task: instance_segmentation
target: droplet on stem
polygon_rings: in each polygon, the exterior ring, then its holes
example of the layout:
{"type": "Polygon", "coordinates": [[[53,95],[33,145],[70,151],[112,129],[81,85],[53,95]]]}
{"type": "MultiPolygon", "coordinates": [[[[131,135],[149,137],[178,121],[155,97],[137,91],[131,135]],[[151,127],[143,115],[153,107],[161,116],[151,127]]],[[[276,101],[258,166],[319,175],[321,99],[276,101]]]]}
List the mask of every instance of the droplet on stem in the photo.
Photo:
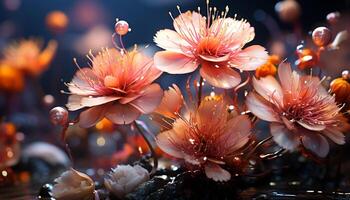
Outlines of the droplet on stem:
{"type": "Polygon", "coordinates": [[[117,34],[122,36],[127,34],[129,31],[129,25],[126,21],[122,20],[118,21],[117,21],[115,25],[115,31],[117,34]]]}

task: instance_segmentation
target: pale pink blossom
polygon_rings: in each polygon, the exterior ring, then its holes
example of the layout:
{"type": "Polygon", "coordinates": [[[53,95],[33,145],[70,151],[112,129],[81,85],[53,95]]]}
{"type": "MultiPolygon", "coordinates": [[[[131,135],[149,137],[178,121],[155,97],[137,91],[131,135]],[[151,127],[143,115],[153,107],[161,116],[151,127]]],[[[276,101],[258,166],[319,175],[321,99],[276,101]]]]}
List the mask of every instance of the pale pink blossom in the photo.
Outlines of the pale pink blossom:
{"type": "Polygon", "coordinates": [[[208,11],[207,17],[202,16],[201,13],[188,11],[175,18],[173,24],[175,31],[168,29],[158,31],[154,38],[156,44],[165,50],[156,53],[154,57],[156,67],[165,72],[172,74],[183,74],[193,72],[200,66],[200,75],[212,85],[221,88],[232,88],[236,86],[242,81],[239,73],[231,68],[247,71],[255,70],[258,67],[266,62],[268,57],[264,47],[256,45],[245,47],[246,43],[250,42],[255,37],[254,28],[245,20],[238,20],[235,18],[226,17],[228,9],[219,16],[216,10],[208,11]]]}
{"type": "Polygon", "coordinates": [[[157,84],[152,82],[162,74],[158,69],[154,67],[152,59],[139,52],[135,49],[129,52],[121,52],[114,49],[105,49],[95,57],[91,53],[90,58],[92,64],[92,68],[82,68],[77,72],[72,81],[68,84],[69,90],[71,94],[68,100],[67,106],[69,110],[74,111],[84,108],[88,108],[81,113],[79,122],[81,127],[90,127],[94,125],[104,117],[116,124],[128,124],[134,121],[142,114],[147,114],[156,109],[162,98],[163,94],[161,87],[157,84]]]}
{"type": "Polygon", "coordinates": [[[293,151],[300,147],[302,147],[320,157],[325,157],[329,151],[329,144],[326,138],[330,139],[337,144],[345,144],[345,138],[343,133],[349,126],[345,118],[340,111],[342,109],[336,103],[334,97],[327,93],[319,78],[309,75],[301,75],[291,69],[290,64],[281,64],[278,69],[279,82],[272,76],[252,80],[256,92],[251,92],[247,97],[246,103],[250,111],[260,119],[271,122],[270,127],[270,131],[274,141],[282,147],[288,150],[293,151]]]}
{"type": "Polygon", "coordinates": [[[173,123],[171,128],[159,134],[156,139],[158,146],[166,153],[178,159],[182,159],[187,163],[204,170],[207,177],[216,181],[228,181],[231,177],[231,173],[222,167],[226,164],[225,160],[230,155],[237,154],[242,147],[248,143],[251,133],[251,123],[247,115],[240,115],[232,116],[229,112],[229,105],[224,101],[222,97],[217,98],[208,98],[204,99],[198,108],[188,109],[183,115],[177,114],[177,118],[173,123]]]}

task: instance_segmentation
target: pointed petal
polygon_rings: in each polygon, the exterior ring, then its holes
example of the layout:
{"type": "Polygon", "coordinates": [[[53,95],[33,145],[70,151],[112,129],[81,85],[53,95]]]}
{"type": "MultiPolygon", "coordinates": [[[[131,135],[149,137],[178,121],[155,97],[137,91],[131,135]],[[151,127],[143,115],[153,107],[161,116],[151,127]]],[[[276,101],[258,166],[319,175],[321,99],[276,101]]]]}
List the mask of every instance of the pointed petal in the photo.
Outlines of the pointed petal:
{"type": "Polygon", "coordinates": [[[107,109],[108,109],[109,105],[100,105],[102,106],[98,106],[90,108],[82,112],[79,117],[79,126],[83,128],[88,128],[93,126],[98,122],[103,119],[107,109]]]}
{"type": "Polygon", "coordinates": [[[207,177],[214,180],[214,181],[218,181],[223,182],[227,181],[231,179],[231,174],[226,170],[220,167],[219,165],[211,163],[207,163],[205,166],[205,173],[207,177]]]}
{"type": "Polygon", "coordinates": [[[327,136],[330,139],[337,144],[341,145],[345,144],[345,137],[343,133],[339,130],[338,130],[335,128],[327,128],[327,129],[323,131],[323,135],[327,136]]]}
{"type": "Polygon", "coordinates": [[[275,106],[258,95],[254,92],[250,92],[246,98],[246,104],[249,110],[255,115],[259,118],[265,121],[275,122],[279,122],[281,121],[278,115],[273,109],[273,106],[275,106]]]}
{"type": "Polygon", "coordinates": [[[326,127],[325,125],[311,124],[309,124],[305,122],[301,121],[297,121],[298,124],[307,129],[313,131],[321,131],[325,129],[326,127]]]}
{"type": "Polygon", "coordinates": [[[118,124],[129,124],[136,120],[141,114],[141,112],[134,107],[128,104],[122,104],[116,103],[112,105],[111,105],[106,114],[106,118],[112,121],[113,123],[118,124]]]}
{"type": "Polygon", "coordinates": [[[279,79],[283,88],[287,89],[288,87],[290,90],[291,86],[291,82],[290,80],[292,76],[292,70],[290,64],[291,63],[281,63],[278,67],[278,73],[279,79]]]}
{"type": "Polygon", "coordinates": [[[232,88],[236,86],[241,82],[241,78],[239,73],[228,67],[224,65],[221,66],[217,65],[213,65],[210,63],[203,63],[201,68],[200,71],[201,76],[211,85],[215,87],[227,89],[232,88]]]}
{"type": "Polygon", "coordinates": [[[251,134],[251,129],[252,127],[251,122],[248,116],[246,115],[239,115],[229,120],[226,124],[224,134],[221,135],[222,144],[226,144],[226,148],[230,149],[231,153],[239,149],[245,145],[249,140],[249,138],[251,134]]]}
{"type": "Polygon", "coordinates": [[[273,140],[280,146],[288,150],[292,151],[296,150],[300,143],[298,135],[288,130],[283,124],[279,123],[271,123],[270,126],[270,132],[273,137],[273,140]]]}
{"type": "Polygon", "coordinates": [[[160,104],[154,112],[162,115],[169,118],[176,118],[176,117],[175,113],[179,113],[181,111],[180,110],[184,104],[184,99],[180,89],[176,84],[173,84],[168,90],[164,91],[164,95],[160,104]]]}
{"type": "Polygon", "coordinates": [[[179,53],[168,51],[160,51],[155,54],[154,59],[155,66],[160,70],[171,74],[184,74],[189,73],[195,71],[198,66],[198,64],[193,60],[195,59],[186,56],[186,55],[179,53]]]}
{"type": "Polygon", "coordinates": [[[240,51],[236,54],[234,56],[230,62],[232,66],[242,70],[249,71],[255,70],[260,66],[266,63],[268,59],[268,54],[264,47],[263,47],[259,45],[252,45],[240,51]]]}
{"type": "Polygon", "coordinates": [[[271,102],[272,98],[271,100],[272,97],[279,102],[282,102],[283,96],[282,88],[281,87],[277,80],[272,76],[268,76],[266,77],[261,77],[259,80],[254,77],[253,78],[253,84],[254,88],[260,95],[266,99],[266,100],[271,102]]]}
{"type": "Polygon", "coordinates": [[[154,83],[149,86],[141,92],[141,96],[130,103],[130,105],[134,106],[136,108],[141,112],[144,114],[147,114],[153,112],[157,107],[160,103],[162,99],[163,94],[163,90],[161,88],[158,84],[154,83]]]}
{"type": "Polygon", "coordinates": [[[316,154],[318,156],[322,158],[326,157],[329,151],[329,144],[325,137],[315,132],[310,132],[312,133],[303,134],[302,140],[302,144],[303,144],[305,148],[316,154]]]}

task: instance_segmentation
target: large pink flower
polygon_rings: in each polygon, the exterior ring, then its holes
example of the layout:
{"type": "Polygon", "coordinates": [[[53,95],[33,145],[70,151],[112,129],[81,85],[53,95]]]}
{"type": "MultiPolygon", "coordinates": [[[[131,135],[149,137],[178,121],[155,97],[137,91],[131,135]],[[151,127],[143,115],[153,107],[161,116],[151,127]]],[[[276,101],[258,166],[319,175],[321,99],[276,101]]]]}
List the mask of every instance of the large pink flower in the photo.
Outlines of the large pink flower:
{"type": "Polygon", "coordinates": [[[281,64],[278,69],[279,83],[274,77],[270,76],[253,80],[254,88],[256,92],[251,92],[247,97],[246,103],[249,110],[259,118],[263,120],[271,122],[270,127],[270,131],[273,137],[274,141],[284,148],[292,151],[301,146],[320,157],[325,157],[329,151],[329,143],[327,142],[326,137],[338,144],[345,144],[345,139],[343,133],[349,126],[345,118],[340,112],[341,108],[336,103],[334,97],[328,94],[318,78],[310,75],[300,75],[296,72],[292,70],[289,64],[281,64]]]}
{"type": "Polygon", "coordinates": [[[92,64],[92,68],[81,68],[76,74],[71,83],[68,84],[69,90],[71,94],[67,104],[68,109],[72,111],[84,108],[88,108],[80,114],[80,126],[85,127],[90,127],[94,125],[104,117],[117,124],[127,124],[132,122],[142,114],[150,113],[157,107],[161,100],[163,95],[163,91],[158,84],[152,82],[162,74],[158,69],[154,67],[152,60],[135,49],[130,52],[120,52],[115,49],[105,49],[95,57],[93,55],[91,59],[92,64]]]}
{"type": "Polygon", "coordinates": [[[154,39],[157,45],[165,50],[156,53],[154,58],[156,67],[165,72],[173,74],[183,74],[193,72],[200,66],[200,74],[205,79],[213,86],[221,88],[233,88],[241,82],[241,78],[239,73],[232,69],[232,67],[242,70],[254,70],[267,61],[268,56],[265,48],[259,45],[255,45],[242,49],[249,42],[255,37],[254,30],[246,20],[237,20],[226,16],[228,9],[225,14],[219,17],[216,12],[211,16],[204,17],[198,13],[189,11],[181,14],[175,18],[173,23],[175,31],[167,29],[158,31],[154,39]]]}
{"type": "MultiPolygon", "coordinates": [[[[251,124],[249,118],[245,115],[239,115],[233,116],[228,113],[228,106],[222,98],[215,98],[213,99],[205,99],[198,108],[188,110],[181,116],[177,113],[178,117],[172,125],[172,128],[160,133],[156,139],[158,146],[166,153],[174,157],[185,160],[185,162],[198,167],[204,170],[207,177],[217,181],[228,181],[231,177],[230,173],[221,167],[225,164],[225,159],[230,155],[236,154],[249,140],[251,132],[251,124]]],[[[179,93],[172,93],[168,97],[176,95],[179,93]]]]}

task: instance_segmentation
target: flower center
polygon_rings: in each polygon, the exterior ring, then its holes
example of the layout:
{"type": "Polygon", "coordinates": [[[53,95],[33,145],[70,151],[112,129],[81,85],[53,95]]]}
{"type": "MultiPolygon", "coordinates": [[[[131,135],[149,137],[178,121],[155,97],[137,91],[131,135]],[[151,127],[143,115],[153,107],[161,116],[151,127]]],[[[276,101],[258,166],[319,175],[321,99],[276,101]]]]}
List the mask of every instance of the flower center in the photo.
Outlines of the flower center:
{"type": "Polygon", "coordinates": [[[211,56],[220,57],[223,55],[219,55],[220,40],[218,38],[212,37],[204,37],[199,43],[197,47],[196,53],[200,55],[207,56],[211,56]]]}

